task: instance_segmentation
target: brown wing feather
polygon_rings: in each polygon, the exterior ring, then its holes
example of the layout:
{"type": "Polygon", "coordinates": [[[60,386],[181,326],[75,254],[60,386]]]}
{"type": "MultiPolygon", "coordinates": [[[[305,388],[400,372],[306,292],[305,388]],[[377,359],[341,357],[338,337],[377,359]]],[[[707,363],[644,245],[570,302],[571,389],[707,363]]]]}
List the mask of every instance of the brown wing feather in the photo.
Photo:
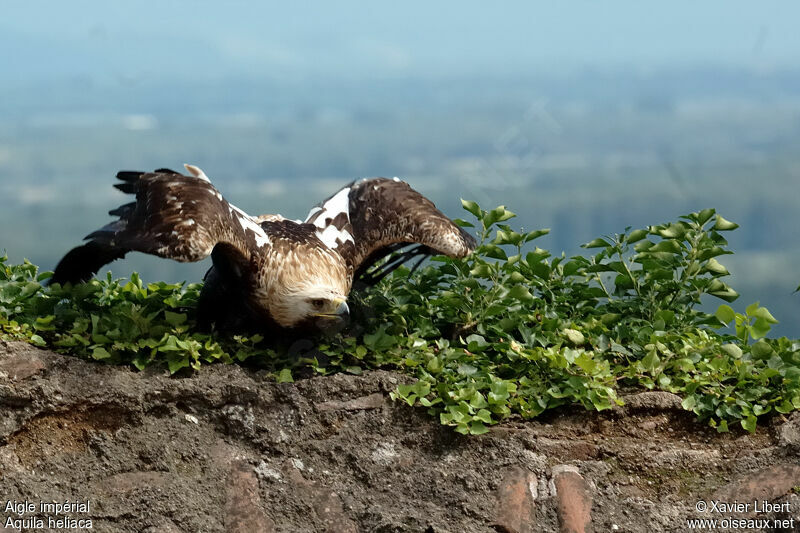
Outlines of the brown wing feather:
{"type": "Polygon", "coordinates": [[[453,257],[464,257],[473,251],[476,245],[475,239],[455,224],[435,207],[433,203],[404,182],[396,179],[376,178],[352,183],[312,210],[306,221],[315,225],[322,241],[339,252],[345,260],[352,273],[363,270],[363,264],[378,256],[381,250],[402,243],[417,243],[428,247],[436,252],[453,257]],[[347,212],[342,208],[346,204],[347,212]],[[346,195],[347,203],[343,203],[346,195]]]}
{"type": "Polygon", "coordinates": [[[88,243],[73,250],[65,256],[56,268],[52,281],[61,283],[86,280],[110,260],[122,257],[129,251],[138,251],[184,262],[198,261],[210,255],[215,246],[220,245],[220,250],[238,263],[247,263],[252,250],[269,244],[269,238],[258,223],[239,209],[229,204],[206,178],[182,175],[165,168],[151,173],[123,171],[116,175],[122,182],[114,186],[124,192],[134,194],[137,200],[111,211],[118,219],[87,236],[88,243]]]}

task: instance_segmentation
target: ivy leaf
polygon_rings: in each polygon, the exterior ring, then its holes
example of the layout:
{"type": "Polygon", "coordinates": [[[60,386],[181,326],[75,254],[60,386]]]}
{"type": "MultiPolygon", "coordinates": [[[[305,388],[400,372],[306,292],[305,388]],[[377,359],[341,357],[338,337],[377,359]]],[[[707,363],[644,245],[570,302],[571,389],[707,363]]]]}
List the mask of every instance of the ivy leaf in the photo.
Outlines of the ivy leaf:
{"type": "Polygon", "coordinates": [[[291,370],[292,369],[284,368],[278,374],[276,379],[277,383],[293,383],[294,381],[291,370]]]}

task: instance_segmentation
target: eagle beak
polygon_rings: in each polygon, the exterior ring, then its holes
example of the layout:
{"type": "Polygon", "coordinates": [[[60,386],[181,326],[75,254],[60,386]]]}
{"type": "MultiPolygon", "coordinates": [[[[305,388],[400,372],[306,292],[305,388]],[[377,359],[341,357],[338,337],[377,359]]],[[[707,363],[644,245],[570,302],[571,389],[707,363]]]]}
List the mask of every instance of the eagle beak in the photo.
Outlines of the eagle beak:
{"type": "Polygon", "coordinates": [[[344,299],[337,299],[332,302],[336,309],[330,313],[322,313],[315,315],[318,318],[317,325],[325,334],[334,334],[340,331],[346,326],[349,320],[349,307],[344,299]]]}
{"type": "Polygon", "coordinates": [[[345,300],[338,301],[339,304],[336,309],[335,314],[341,319],[345,320],[349,319],[350,312],[347,304],[345,300]]]}
{"type": "Polygon", "coordinates": [[[320,313],[314,316],[324,318],[345,321],[349,319],[349,308],[345,299],[336,299],[332,302],[335,307],[334,311],[330,313],[320,313]]]}

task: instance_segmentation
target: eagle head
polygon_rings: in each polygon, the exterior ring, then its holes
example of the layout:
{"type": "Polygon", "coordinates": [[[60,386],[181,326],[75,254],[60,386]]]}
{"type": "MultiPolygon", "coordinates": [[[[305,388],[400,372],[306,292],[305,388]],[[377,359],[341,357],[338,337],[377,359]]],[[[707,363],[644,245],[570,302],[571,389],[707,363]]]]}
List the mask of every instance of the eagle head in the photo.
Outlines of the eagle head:
{"type": "Polygon", "coordinates": [[[283,327],[296,327],[311,326],[324,331],[337,330],[344,326],[349,318],[349,308],[346,301],[346,294],[335,286],[318,283],[308,279],[308,282],[286,287],[282,290],[274,293],[268,305],[270,317],[283,327]]]}
{"type": "Polygon", "coordinates": [[[347,304],[347,296],[349,292],[349,280],[344,265],[339,259],[328,254],[313,254],[302,254],[302,260],[292,261],[292,257],[286,257],[280,269],[270,270],[279,274],[268,283],[269,289],[259,298],[261,306],[268,311],[270,318],[284,328],[309,327],[325,331],[335,331],[344,326],[349,318],[349,308],[347,304]]]}

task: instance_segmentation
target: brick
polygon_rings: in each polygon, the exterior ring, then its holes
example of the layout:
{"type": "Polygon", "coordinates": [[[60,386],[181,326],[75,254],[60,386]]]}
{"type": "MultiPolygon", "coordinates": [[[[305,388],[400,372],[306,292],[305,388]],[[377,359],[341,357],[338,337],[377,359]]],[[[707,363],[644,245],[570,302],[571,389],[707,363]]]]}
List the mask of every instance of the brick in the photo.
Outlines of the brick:
{"type": "Polygon", "coordinates": [[[348,411],[376,409],[381,407],[385,404],[386,400],[382,393],[376,393],[346,401],[333,400],[320,403],[316,406],[319,410],[326,411],[331,411],[344,410],[348,411]]]}
{"type": "Polygon", "coordinates": [[[313,504],[315,512],[326,527],[326,533],[358,533],[357,527],[345,514],[341,500],[338,494],[331,490],[325,489],[316,491],[316,499],[313,504]]]}
{"type": "Polygon", "coordinates": [[[355,523],[346,516],[340,496],[332,490],[305,479],[301,472],[291,465],[288,469],[287,476],[302,497],[304,501],[310,502],[317,517],[325,526],[325,533],[358,533],[358,529],[355,523]]]}
{"type": "Polygon", "coordinates": [[[752,473],[725,486],[716,493],[715,498],[724,501],[759,501],[766,500],[770,501],[785,495],[795,486],[800,485],[800,466],[788,462],[752,473]]]}
{"type": "Polygon", "coordinates": [[[615,411],[622,411],[626,412],[638,410],[683,410],[681,397],[675,394],[664,391],[646,391],[622,397],[625,405],[615,407],[615,411]]]}
{"type": "Polygon", "coordinates": [[[591,517],[592,498],[588,486],[576,468],[568,465],[560,465],[553,468],[553,481],[556,491],[556,504],[561,533],[589,533],[593,532],[591,517]]]}
{"type": "Polygon", "coordinates": [[[0,359],[0,372],[5,373],[11,381],[21,381],[34,376],[41,372],[45,369],[45,365],[40,358],[29,352],[19,355],[13,355],[0,359]]]}
{"type": "Polygon", "coordinates": [[[505,472],[496,493],[496,510],[495,521],[491,524],[496,530],[502,533],[532,533],[539,530],[533,524],[538,481],[534,474],[521,468],[513,468],[505,472]]]}
{"type": "Polygon", "coordinates": [[[569,445],[567,449],[567,453],[570,458],[578,460],[588,460],[597,458],[600,452],[594,444],[586,441],[578,441],[569,445]]]}
{"type": "Polygon", "coordinates": [[[780,444],[784,446],[799,447],[800,445],[800,413],[794,412],[785,423],[784,423],[779,427],[778,434],[780,444]]]}
{"type": "Polygon", "coordinates": [[[227,481],[224,524],[226,533],[250,533],[254,532],[271,533],[275,530],[274,524],[261,508],[258,481],[255,471],[246,461],[232,461],[227,481]]]}

